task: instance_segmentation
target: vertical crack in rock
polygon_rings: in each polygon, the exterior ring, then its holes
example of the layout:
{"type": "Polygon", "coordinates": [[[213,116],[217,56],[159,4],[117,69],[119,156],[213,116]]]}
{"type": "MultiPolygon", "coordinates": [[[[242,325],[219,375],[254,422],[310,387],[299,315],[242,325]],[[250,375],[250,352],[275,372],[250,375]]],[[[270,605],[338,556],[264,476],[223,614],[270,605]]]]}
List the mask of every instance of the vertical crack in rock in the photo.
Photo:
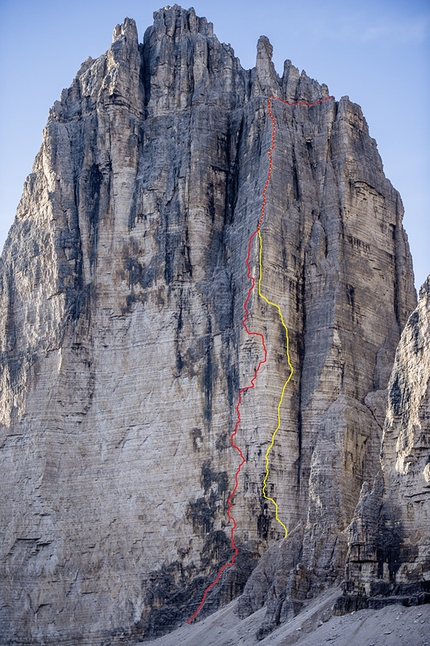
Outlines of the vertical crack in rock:
{"type": "Polygon", "coordinates": [[[429,457],[430,435],[429,419],[430,393],[430,366],[429,355],[430,333],[430,277],[421,288],[418,305],[409,318],[399,342],[388,387],[388,402],[382,440],[381,469],[371,487],[365,483],[352,521],[348,529],[349,548],[345,571],[344,594],[337,602],[336,609],[339,613],[361,608],[376,608],[397,601],[409,606],[428,602],[430,593],[430,547],[429,538],[430,518],[428,510],[430,494],[429,457]]]}
{"type": "MultiPolygon", "coordinates": [[[[297,106],[274,102],[277,144],[264,228],[264,271],[271,299],[279,304],[289,328],[291,359],[297,369],[285,395],[269,480],[292,538],[282,542],[271,508],[261,507],[265,455],[286,370],[277,314],[254,298],[250,315],[253,329],[265,334],[269,356],[257,388],[244,397],[238,442],[247,457],[234,503],[239,556],[207,601],[206,614],[241,594],[242,615],[267,603],[266,632],[297,613],[307,598],[343,576],[348,545],[345,530],[365,506],[359,490],[377,474],[384,391],[388,387],[390,402],[383,443],[385,493],[371,494],[382,519],[368,538],[370,571],[388,586],[418,585],[428,565],[428,548],[418,512],[427,484],[425,408],[418,403],[416,383],[423,401],[425,380],[418,362],[425,345],[424,314],[409,320],[410,354],[417,357],[416,378],[405,377],[399,366],[388,384],[399,336],[416,304],[411,263],[399,195],[384,176],[380,158],[360,108],[346,97],[306,106],[330,95],[328,89],[286,61],[281,79],[273,68],[271,45],[265,36],[258,41],[256,67],[244,71],[230,46],[219,43],[208,20],[175,5],[157,12],[140,45],[134,21],[128,18],[116,28],[110,49],[96,60],[88,59],[51,109],[39,153],[27,181],[2,256],[0,268],[0,458],[4,494],[0,503],[1,633],[10,643],[79,644],[83,625],[89,642],[120,644],[123,639],[146,639],[171,631],[184,620],[222,564],[231,558],[230,529],[224,503],[238,464],[228,441],[234,423],[237,394],[257,366],[261,351],[240,326],[248,284],[244,269],[247,243],[259,219],[271,133],[266,101],[272,94],[297,106]],[[404,488],[408,500],[405,512],[396,493],[404,488]],[[388,544],[386,527],[395,528],[396,543],[388,544]],[[410,581],[404,563],[413,564],[410,581]]],[[[352,532],[348,570],[355,577],[353,544],[360,539],[352,532]]],[[[257,272],[255,253],[251,259],[252,273],[257,272]]]]}

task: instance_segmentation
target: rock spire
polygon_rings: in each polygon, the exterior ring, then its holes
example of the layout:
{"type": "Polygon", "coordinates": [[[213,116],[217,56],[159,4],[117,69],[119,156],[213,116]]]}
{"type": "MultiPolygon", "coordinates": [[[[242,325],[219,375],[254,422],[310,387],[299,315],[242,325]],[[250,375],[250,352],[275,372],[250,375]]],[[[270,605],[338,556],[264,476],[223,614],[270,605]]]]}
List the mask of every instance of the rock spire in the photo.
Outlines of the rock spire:
{"type": "MultiPolygon", "coordinates": [[[[237,458],[229,445],[238,391],[249,379],[261,355],[261,345],[249,339],[240,323],[249,282],[245,262],[249,237],[259,219],[272,133],[266,102],[272,94],[296,106],[273,102],[276,140],[264,227],[264,290],[279,305],[288,324],[294,375],[282,403],[282,424],[271,458],[268,492],[275,497],[292,538],[284,540],[261,491],[265,454],[276,420],[280,389],[286,378],[284,335],[277,313],[254,294],[250,302],[250,326],[265,335],[269,357],[255,390],[246,394],[237,440],[246,458],[234,504],[239,557],[205,603],[204,615],[240,594],[261,556],[243,596],[242,615],[270,602],[271,622],[296,611],[294,604],[343,576],[348,545],[344,530],[352,522],[364,480],[371,483],[379,468],[379,451],[388,382],[401,331],[416,304],[411,259],[402,221],[401,197],[385,177],[378,151],[359,106],[344,98],[306,106],[328,95],[328,90],[286,61],[281,79],[271,63],[272,47],[264,36],[258,42],[256,67],[244,71],[230,46],[219,43],[208,20],[176,5],[159,10],[140,44],[131,18],[115,28],[111,48],[96,60],[88,59],[50,112],[41,147],[25,186],[0,264],[1,381],[0,402],[0,454],[3,488],[0,504],[1,566],[0,632],[10,644],[79,644],[84,630],[89,644],[116,644],[160,635],[187,619],[199,603],[203,591],[232,553],[225,501],[233,487],[237,458]],[[255,583],[271,554],[289,564],[257,589],[255,583]],[[282,601],[277,586],[288,592],[282,601]]],[[[257,276],[257,249],[251,251],[251,275],[257,276]]]]}

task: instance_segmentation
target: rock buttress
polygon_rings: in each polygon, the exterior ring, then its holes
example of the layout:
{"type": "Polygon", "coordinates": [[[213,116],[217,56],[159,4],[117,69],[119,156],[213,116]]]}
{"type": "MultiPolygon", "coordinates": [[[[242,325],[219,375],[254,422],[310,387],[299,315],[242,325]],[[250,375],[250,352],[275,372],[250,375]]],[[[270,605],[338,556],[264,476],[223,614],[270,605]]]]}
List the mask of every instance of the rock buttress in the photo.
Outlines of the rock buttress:
{"type": "MultiPolygon", "coordinates": [[[[2,589],[0,631],[14,644],[80,643],[83,627],[89,641],[147,638],[173,629],[192,614],[205,588],[231,555],[226,500],[234,485],[237,458],[229,446],[239,388],[248,383],[261,356],[261,347],[240,327],[248,284],[245,265],[247,243],[259,220],[272,129],[266,102],[272,93],[291,102],[312,102],[328,96],[328,90],[287,62],[281,79],[273,68],[269,40],[260,38],[255,69],[244,71],[230,46],[218,43],[210,22],[176,6],[154,13],[154,22],[139,45],[134,20],[116,27],[111,48],[97,60],[88,60],[51,110],[41,148],[27,182],[1,261],[0,311],[2,367],[0,449],[4,488],[0,505],[2,589]]],[[[308,593],[340,573],[344,551],[339,536],[352,517],[362,483],[376,471],[378,392],[385,390],[401,328],[415,305],[411,265],[399,196],[382,173],[382,164],[359,107],[345,98],[308,107],[273,103],[277,137],[263,233],[264,291],[281,308],[289,328],[295,377],[287,389],[282,410],[282,423],[271,458],[268,492],[278,500],[282,519],[290,529],[300,526],[305,538],[285,559],[289,567],[302,558],[308,593]]],[[[283,533],[261,496],[265,452],[276,424],[276,407],[287,372],[282,328],[276,313],[252,294],[250,326],[265,334],[269,358],[254,390],[246,394],[237,441],[247,459],[234,502],[239,558],[210,596],[203,612],[210,612],[239,594],[261,554],[270,546],[275,550],[283,533]]],[[[251,254],[252,275],[257,276],[257,248],[251,254]]]]}
{"type": "Polygon", "coordinates": [[[337,610],[341,612],[363,607],[377,607],[400,601],[406,605],[430,602],[430,518],[429,514],[430,486],[429,448],[430,442],[429,412],[430,408],[430,277],[421,288],[418,306],[411,315],[405,327],[397,350],[388,388],[388,404],[382,441],[381,469],[371,489],[366,482],[349,529],[349,549],[345,572],[344,595],[337,603],[337,610]]]}

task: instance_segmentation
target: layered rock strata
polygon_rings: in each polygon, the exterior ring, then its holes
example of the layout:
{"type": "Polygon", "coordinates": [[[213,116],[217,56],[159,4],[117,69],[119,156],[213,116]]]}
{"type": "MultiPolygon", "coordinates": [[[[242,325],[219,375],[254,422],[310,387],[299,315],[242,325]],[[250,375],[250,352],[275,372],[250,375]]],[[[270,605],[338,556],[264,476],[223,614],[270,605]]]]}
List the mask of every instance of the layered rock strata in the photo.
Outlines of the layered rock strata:
{"type": "Polygon", "coordinates": [[[365,483],[349,532],[349,547],[343,596],[336,605],[339,611],[365,607],[377,607],[400,600],[407,605],[430,602],[430,368],[430,276],[421,288],[418,305],[410,317],[404,330],[397,350],[389,387],[388,409],[384,427],[381,458],[381,471],[371,488],[365,483]]]}
{"type": "MultiPolygon", "coordinates": [[[[394,366],[385,395],[387,403],[386,418],[377,420],[383,427],[380,456],[380,467],[372,483],[364,482],[359,500],[350,525],[345,530],[341,539],[348,544],[342,594],[333,605],[333,614],[341,614],[362,609],[378,609],[391,604],[410,606],[430,603],[430,519],[429,515],[430,491],[430,414],[430,276],[421,288],[418,305],[407,321],[396,352],[394,366]]],[[[256,635],[262,639],[279,624],[291,620],[307,602],[309,586],[309,572],[303,557],[303,532],[300,527],[288,540],[274,545],[263,555],[247,583],[238,605],[239,617],[247,616],[257,608],[266,605],[266,615],[256,635]]]]}
{"type": "MultiPolygon", "coordinates": [[[[345,98],[305,106],[328,95],[328,90],[286,61],[282,78],[274,71],[268,39],[259,39],[256,68],[244,71],[230,46],[219,43],[209,22],[177,6],[157,11],[141,45],[132,19],[115,28],[112,47],[97,60],[88,59],[50,112],[41,148],[28,179],[2,256],[0,272],[1,375],[0,461],[2,470],[0,632],[10,644],[79,644],[84,630],[88,644],[143,639],[171,630],[194,612],[208,583],[232,554],[226,500],[233,487],[238,458],[229,445],[239,388],[248,383],[262,354],[261,344],[242,329],[243,304],[249,285],[245,264],[247,242],[259,219],[272,132],[266,101],[272,94],[299,106],[272,103],[277,132],[263,233],[263,285],[266,296],[279,304],[289,328],[291,358],[296,371],[283,399],[281,427],[271,457],[268,493],[278,501],[281,519],[292,532],[292,540],[281,541],[282,529],[261,494],[265,454],[275,427],[280,391],[288,373],[284,332],[276,311],[252,294],[249,326],[265,335],[269,355],[255,388],[245,395],[237,441],[246,458],[234,503],[239,557],[210,595],[202,612],[210,612],[239,594],[261,554],[269,548],[284,551],[293,571],[300,571],[298,600],[341,575],[347,548],[342,533],[352,519],[363,481],[371,481],[378,468],[382,392],[387,385],[400,332],[415,304],[411,260],[402,221],[402,200],[383,174],[382,163],[359,106],[345,98]]],[[[269,590],[262,590],[257,600],[248,594],[244,614],[268,599],[269,590]]],[[[251,258],[253,276],[258,274],[256,247],[251,258]]],[[[277,601],[273,613],[290,612],[277,601]]]]}

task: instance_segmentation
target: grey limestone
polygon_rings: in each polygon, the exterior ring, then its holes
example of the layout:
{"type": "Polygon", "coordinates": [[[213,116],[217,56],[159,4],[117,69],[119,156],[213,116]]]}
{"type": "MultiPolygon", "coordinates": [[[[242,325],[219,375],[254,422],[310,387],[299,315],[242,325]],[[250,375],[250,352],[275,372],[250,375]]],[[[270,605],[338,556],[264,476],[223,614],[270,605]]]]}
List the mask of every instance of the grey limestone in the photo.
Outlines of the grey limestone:
{"type": "MultiPolygon", "coordinates": [[[[96,60],[88,59],[50,112],[41,147],[26,183],[0,264],[0,460],[3,480],[0,507],[0,634],[11,644],[62,644],[95,643],[114,644],[153,637],[173,629],[191,615],[219,568],[232,557],[226,502],[233,485],[239,457],[230,447],[238,390],[248,384],[263,351],[257,337],[248,337],[241,324],[248,285],[245,262],[248,241],[259,220],[272,131],[266,103],[271,94],[290,102],[313,103],[329,96],[328,90],[286,61],[282,78],[275,72],[269,39],[259,38],[255,68],[244,71],[232,48],[218,41],[208,20],[175,5],[158,11],[140,44],[133,19],[115,27],[111,48],[96,60]]],[[[287,388],[281,412],[281,426],[270,459],[269,490],[292,537],[285,539],[272,507],[261,497],[265,453],[271,440],[281,388],[288,374],[284,334],[276,309],[251,294],[249,327],[265,335],[269,355],[254,388],[244,395],[237,441],[246,457],[233,507],[239,556],[209,596],[202,617],[244,592],[243,615],[270,601],[268,626],[295,611],[303,599],[343,576],[347,545],[344,530],[351,523],[363,483],[377,474],[384,396],[401,332],[416,304],[411,259],[402,223],[403,207],[398,193],[384,175],[381,160],[360,108],[346,97],[309,106],[272,102],[277,133],[263,232],[263,291],[280,306],[289,328],[294,377],[287,388]],[[249,576],[263,554],[255,576],[264,568],[272,574],[264,591],[249,576]],[[281,575],[268,563],[270,555],[286,564],[281,575]]],[[[398,456],[405,470],[412,431],[405,429],[404,452],[398,456]]],[[[251,249],[251,275],[258,276],[257,246],[251,249]]]]}

